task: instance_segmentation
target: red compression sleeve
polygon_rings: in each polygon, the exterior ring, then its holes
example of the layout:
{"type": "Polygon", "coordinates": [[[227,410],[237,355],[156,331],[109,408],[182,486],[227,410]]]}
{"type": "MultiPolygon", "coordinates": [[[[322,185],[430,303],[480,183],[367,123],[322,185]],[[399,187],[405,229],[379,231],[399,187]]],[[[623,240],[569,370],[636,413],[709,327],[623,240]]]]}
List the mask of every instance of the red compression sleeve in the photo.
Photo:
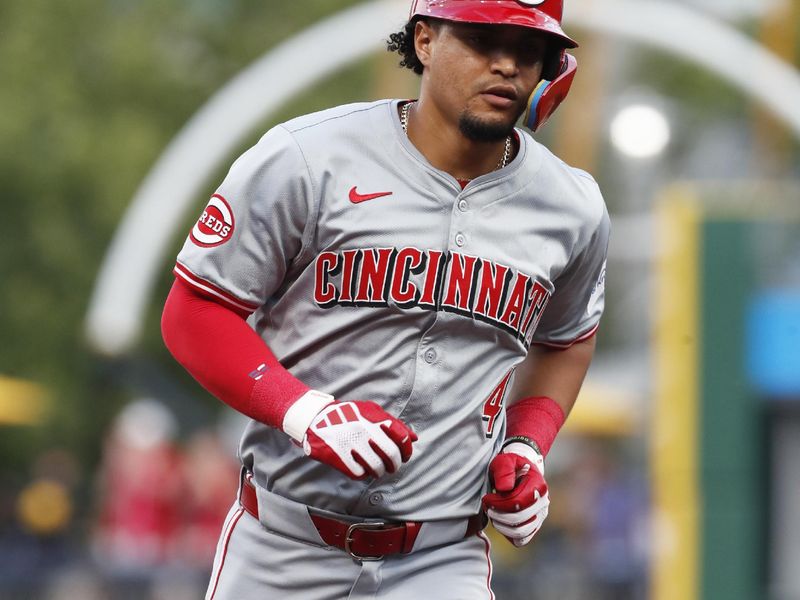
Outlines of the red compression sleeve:
{"type": "Polygon", "coordinates": [[[535,441],[545,457],[548,453],[560,429],[565,421],[566,417],[562,409],[555,401],[547,396],[525,398],[513,404],[507,408],[507,430],[506,437],[519,436],[527,437],[535,441]]]}
{"type": "Polygon", "coordinates": [[[177,279],[167,298],[162,317],[162,333],[165,344],[176,359],[203,387],[228,405],[251,418],[281,430],[286,410],[309,388],[290,374],[280,363],[264,342],[250,327],[242,316],[177,279]]]}

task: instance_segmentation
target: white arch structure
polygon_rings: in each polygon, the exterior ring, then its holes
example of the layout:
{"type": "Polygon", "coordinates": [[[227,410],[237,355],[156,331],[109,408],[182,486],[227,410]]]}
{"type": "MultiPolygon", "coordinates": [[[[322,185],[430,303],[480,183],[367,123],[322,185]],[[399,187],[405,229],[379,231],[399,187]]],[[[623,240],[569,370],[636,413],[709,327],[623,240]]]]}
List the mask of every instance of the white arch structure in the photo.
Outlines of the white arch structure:
{"type": "MultiPolygon", "coordinates": [[[[177,227],[184,222],[211,174],[217,171],[255,127],[294,96],[334,72],[378,49],[390,32],[398,29],[406,21],[408,0],[373,0],[333,15],[267,52],[218,91],[187,123],[167,147],[137,191],[116,232],[99,273],[84,326],[90,342],[97,351],[109,355],[123,354],[135,345],[156,278],[164,265],[166,252],[177,227]]],[[[628,39],[673,54],[704,67],[764,104],[800,138],[800,73],[737,30],[689,8],[659,0],[570,0],[567,4],[566,24],[628,39]]]]}

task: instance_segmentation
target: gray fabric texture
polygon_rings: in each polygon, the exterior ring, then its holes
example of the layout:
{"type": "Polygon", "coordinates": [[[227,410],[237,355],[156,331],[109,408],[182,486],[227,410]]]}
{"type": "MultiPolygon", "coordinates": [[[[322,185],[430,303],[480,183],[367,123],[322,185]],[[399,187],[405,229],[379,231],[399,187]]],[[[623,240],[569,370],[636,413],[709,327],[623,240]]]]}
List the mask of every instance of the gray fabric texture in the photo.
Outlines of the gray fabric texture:
{"type": "Polygon", "coordinates": [[[236,220],[229,242],[202,248],[188,239],[177,261],[196,277],[258,309],[249,321],[292,374],[308,385],[342,399],[372,400],[407,423],[418,435],[411,460],[396,473],[377,480],[352,481],[334,469],[306,458],[284,433],[251,420],[243,435],[239,455],[261,488],[298,502],[343,514],[416,521],[465,518],[477,512],[486,489],[486,469],[504,437],[505,417],[501,410],[491,429],[483,407],[492,393],[535,344],[567,345],[595,330],[603,310],[603,285],[610,220],[593,178],[564,164],[525,132],[517,129],[520,151],[507,167],[474,179],[463,189],[453,177],[432,167],[406,137],[397,118],[397,99],[339,107],[293,120],[273,128],[235,163],[217,191],[230,205],[236,220]]]}

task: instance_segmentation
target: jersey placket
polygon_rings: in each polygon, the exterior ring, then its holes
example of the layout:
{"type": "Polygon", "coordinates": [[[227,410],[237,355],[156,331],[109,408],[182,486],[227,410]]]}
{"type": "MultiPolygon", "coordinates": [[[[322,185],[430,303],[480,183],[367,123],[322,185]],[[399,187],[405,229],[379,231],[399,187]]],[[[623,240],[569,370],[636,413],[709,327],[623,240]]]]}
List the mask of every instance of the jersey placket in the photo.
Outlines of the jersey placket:
{"type": "MultiPolygon", "coordinates": [[[[447,244],[442,250],[445,256],[451,257],[445,268],[437,296],[437,308],[433,322],[420,336],[415,355],[414,373],[409,394],[397,416],[418,432],[423,432],[431,425],[428,411],[424,407],[425,403],[449,393],[450,383],[443,375],[447,370],[448,352],[444,342],[454,324],[452,319],[458,317],[440,309],[447,292],[444,286],[447,279],[446,274],[454,255],[471,255],[469,241],[472,233],[475,214],[468,200],[464,198],[465,190],[458,189],[452,188],[453,196],[447,201],[451,204],[449,219],[441,224],[447,228],[446,236],[447,244]]],[[[392,491],[402,478],[401,473],[386,476],[366,487],[358,503],[359,509],[374,513],[392,503],[392,491]]]]}

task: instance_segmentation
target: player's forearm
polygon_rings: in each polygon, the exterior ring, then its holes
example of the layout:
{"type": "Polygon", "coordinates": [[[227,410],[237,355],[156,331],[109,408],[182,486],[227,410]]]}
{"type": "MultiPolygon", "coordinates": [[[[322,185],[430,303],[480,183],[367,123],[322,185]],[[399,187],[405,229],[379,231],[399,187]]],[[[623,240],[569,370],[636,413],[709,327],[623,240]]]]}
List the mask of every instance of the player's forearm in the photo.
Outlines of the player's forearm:
{"type": "Polygon", "coordinates": [[[249,417],[274,427],[281,428],[286,411],[298,398],[309,391],[308,387],[288,373],[260,337],[251,329],[240,315],[214,301],[207,298],[176,280],[167,299],[162,317],[162,334],[167,347],[179,363],[205,388],[222,401],[249,417]]]}
{"type": "Polygon", "coordinates": [[[509,405],[520,399],[533,396],[545,396],[553,399],[567,417],[574,405],[593,357],[596,341],[594,336],[586,340],[576,343],[565,349],[557,349],[536,346],[531,348],[529,356],[516,370],[515,381],[511,396],[512,400],[509,405]]]}
{"type": "Polygon", "coordinates": [[[560,350],[538,348],[532,349],[528,357],[517,369],[514,387],[507,408],[507,439],[516,437],[533,441],[543,456],[547,454],[576,400],[594,352],[595,342],[594,337],[560,350]]]}
{"type": "Polygon", "coordinates": [[[410,458],[416,435],[402,422],[388,414],[376,404],[366,401],[336,402],[333,396],[309,388],[286,371],[263,341],[247,324],[242,315],[176,280],[167,299],[162,318],[162,332],[165,343],[174,356],[201,385],[230,406],[253,419],[281,430],[303,446],[305,454],[339,470],[352,478],[380,477],[387,472],[394,472],[410,458]]]}

